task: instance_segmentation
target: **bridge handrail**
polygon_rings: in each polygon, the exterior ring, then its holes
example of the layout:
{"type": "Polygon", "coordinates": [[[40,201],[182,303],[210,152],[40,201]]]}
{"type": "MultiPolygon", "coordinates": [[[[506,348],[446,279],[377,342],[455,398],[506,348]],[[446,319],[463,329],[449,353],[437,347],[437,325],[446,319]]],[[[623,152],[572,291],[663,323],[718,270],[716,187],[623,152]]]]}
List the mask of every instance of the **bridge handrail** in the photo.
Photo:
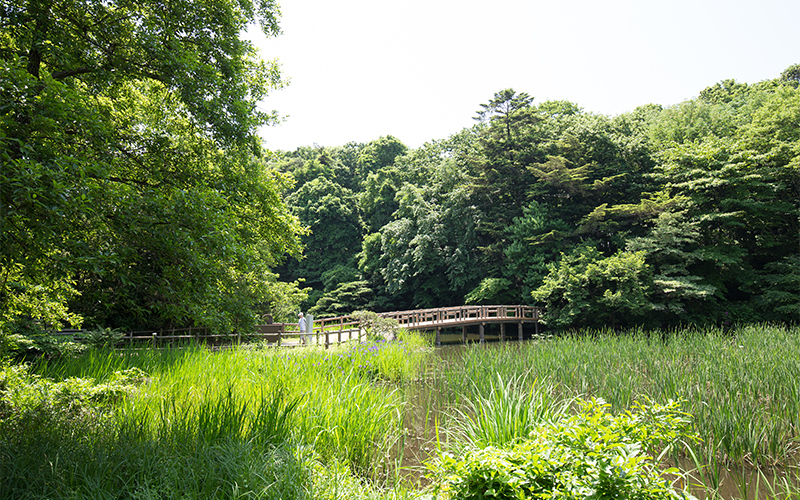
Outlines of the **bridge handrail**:
{"type": "MultiPolygon", "coordinates": [[[[434,308],[378,313],[378,316],[396,320],[401,327],[409,328],[442,327],[479,323],[484,320],[492,322],[537,322],[540,317],[540,309],[534,306],[518,305],[466,305],[440,308],[434,308]]],[[[360,341],[365,334],[361,323],[351,315],[313,319],[311,336],[319,343],[330,344],[333,336],[339,344],[345,339],[356,339],[360,341]]],[[[149,340],[154,346],[156,342],[177,341],[190,339],[220,341],[232,338],[241,338],[237,335],[210,335],[204,327],[152,331],[127,332],[123,340],[131,345],[149,340]]],[[[257,325],[254,332],[257,338],[272,339],[279,345],[286,339],[299,341],[301,334],[296,323],[274,323],[265,325],[257,325]]]]}
{"type": "MultiPolygon", "coordinates": [[[[467,305],[441,308],[434,308],[400,311],[378,313],[378,316],[398,321],[399,325],[407,327],[424,324],[428,325],[443,324],[448,321],[453,322],[460,320],[469,320],[473,321],[505,319],[511,322],[515,320],[538,321],[540,316],[540,309],[534,306],[520,305],[467,305]]],[[[319,330],[321,334],[329,325],[337,324],[341,325],[346,321],[347,325],[358,325],[353,321],[351,315],[314,319],[314,331],[319,330]]]]}

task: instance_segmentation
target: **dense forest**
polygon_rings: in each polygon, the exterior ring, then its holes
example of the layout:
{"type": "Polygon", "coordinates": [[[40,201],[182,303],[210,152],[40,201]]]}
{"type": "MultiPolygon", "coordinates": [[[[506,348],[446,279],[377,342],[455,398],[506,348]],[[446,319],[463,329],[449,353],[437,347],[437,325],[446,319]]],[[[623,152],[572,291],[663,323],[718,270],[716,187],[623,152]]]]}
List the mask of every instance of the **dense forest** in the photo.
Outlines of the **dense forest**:
{"type": "Polygon", "coordinates": [[[220,331],[246,330],[267,315],[288,320],[300,307],[322,317],[364,309],[376,311],[479,303],[534,304],[544,307],[552,327],[698,324],[749,321],[799,321],[800,309],[800,65],[792,66],[774,79],[749,85],[726,79],[699,92],[698,98],[667,107],[648,104],[616,117],[593,114],[568,101],[536,103],[533,95],[505,89],[477,106],[476,125],[412,150],[390,135],[365,144],[301,148],[292,152],[269,152],[256,132],[277,119],[258,107],[270,90],[285,84],[276,63],[261,61],[252,45],[239,36],[253,22],[271,36],[278,35],[277,8],[271,0],[249,2],[215,1],[49,2],[0,0],[0,211],[0,331],[80,326],[128,329],[201,325],[220,331]]]}
{"type": "Polygon", "coordinates": [[[239,37],[250,24],[257,23],[269,37],[278,34],[277,8],[271,0],[240,1],[214,0],[134,0],[129,2],[0,0],[0,210],[0,330],[24,331],[66,326],[130,328],[201,325],[220,331],[249,328],[261,313],[292,306],[298,287],[280,282],[271,269],[288,254],[299,254],[302,226],[288,211],[279,193],[292,180],[267,166],[267,155],[257,134],[258,127],[275,122],[275,115],[258,110],[258,103],[284,80],[276,63],[261,61],[252,45],[239,37]]]}
{"type": "Polygon", "coordinates": [[[298,185],[284,196],[293,213],[310,229],[303,259],[291,259],[277,271],[288,280],[302,280],[312,291],[304,305],[319,315],[340,314],[357,309],[390,310],[471,304],[528,304],[544,306],[548,323],[554,327],[673,327],[678,325],[762,321],[798,321],[800,309],[800,66],[794,65],[773,80],[750,85],[727,79],[700,91],[698,98],[667,107],[649,104],[614,118],[585,112],[577,104],[563,101],[535,103],[533,96],[506,88],[478,108],[475,126],[411,151],[394,136],[335,148],[311,147],[283,154],[274,167],[293,176],[298,185]]]}

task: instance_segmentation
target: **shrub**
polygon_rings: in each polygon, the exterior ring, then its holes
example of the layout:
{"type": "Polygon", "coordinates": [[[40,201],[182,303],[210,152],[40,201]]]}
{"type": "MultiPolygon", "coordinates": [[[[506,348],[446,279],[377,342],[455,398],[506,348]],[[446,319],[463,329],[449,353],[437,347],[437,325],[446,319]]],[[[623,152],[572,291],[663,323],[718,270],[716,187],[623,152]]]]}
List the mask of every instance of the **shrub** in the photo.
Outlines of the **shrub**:
{"type": "Polygon", "coordinates": [[[361,327],[366,330],[368,338],[373,339],[380,339],[393,340],[397,337],[398,323],[396,320],[389,318],[384,318],[373,312],[369,311],[355,311],[351,316],[359,322],[361,327]]]}
{"type": "Polygon", "coordinates": [[[93,348],[97,348],[114,347],[118,345],[125,335],[124,333],[116,329],[110,328],[97,328],[85,331],[78,334],[74,337],[81,343],[93,348]]]}
{"type": "MultiPolygon", "coordinates": [[[[635,404],[633,411],[614,416],[608,412],[609,406],[600,399],[582,403],[582,409],[578,414],[550,422],[544,422],[530,433],[529,437],[504,447],[468,448],[460,459],[446,453],[440,453],[437,459],[427,464],[433,480],[434,499],[480,499],[484,498],[507,499],[584,498],[651,499],[692,498],[687,491],[676,491],[657,469],[658,459],[682,438],[692,438],[688,434],[689,421],[673,401],[665,406],[654,404],[635,404]],[[664,451],[656,458],[652,453],[660,448],[664,451]]],[[[677,469],[668,469],[665,473],[678,474],[677,469]]]]}

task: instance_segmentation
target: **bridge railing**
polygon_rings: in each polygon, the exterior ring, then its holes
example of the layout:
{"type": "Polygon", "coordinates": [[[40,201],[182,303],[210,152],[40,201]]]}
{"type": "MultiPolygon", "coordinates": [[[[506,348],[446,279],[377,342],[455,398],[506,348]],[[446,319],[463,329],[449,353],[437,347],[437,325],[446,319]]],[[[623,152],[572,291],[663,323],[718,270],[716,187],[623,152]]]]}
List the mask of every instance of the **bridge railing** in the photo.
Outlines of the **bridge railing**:
{"type": "Polygon", "coordinates": [[[511,322],[518,320],[525,322],[538,321],[540,310],[536,307],[520,305],[475,305],[473,306],[461,306],[442,308],[380,313],[382,317],[394,319],[402,326],[408,328],[430,326],[449,323],[458,324],[480,323],[481,321],[504,320],[511,322]]]}
{"type": "MultiPolygon", "coordinates": [[[[518,305],[473,305],[379,313],[379,317],[395,319],[400,327],[409,329],[442,328],[485,323],[511,323],[538,322],[541,312],[537,307],[518,305]]],[[[121,341],[130,346],[140,345],[152,346],[177,343],[190,340],[196,340],[205,343],[229,343],[243,340],[242,336],[236,334],[224,335],[211,334],[205,327],[127,332],[121,341]]],[[[328,346],[333,343],[340,343],[352,340],[360,341],[366,337],[366,332],[360,322],[351,316],[313,319],[311,334],[305,334],[306,340],[315,344],[328,346]]],[[[277,345],[297,345],[301,343],[303,334],[296,323],[272,323],[257,326],[249,338],[258,338],[277,345]]],[[[74,335],[75,331],[63,332],[64,335],[74,335]]]]}

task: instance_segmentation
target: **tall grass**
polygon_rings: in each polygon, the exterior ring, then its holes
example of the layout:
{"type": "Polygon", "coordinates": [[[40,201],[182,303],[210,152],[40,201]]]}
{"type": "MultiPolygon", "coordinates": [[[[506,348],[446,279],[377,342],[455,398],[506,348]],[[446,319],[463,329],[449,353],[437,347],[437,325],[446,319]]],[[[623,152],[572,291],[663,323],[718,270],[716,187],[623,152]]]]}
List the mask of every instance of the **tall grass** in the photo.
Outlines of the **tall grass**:
{"type": "Polygon", "coordinates": [[[467,443],[473,447],[506,446],[521,438],[527,438],[530,432],[544,422],[566,414],[570,409],[572,402],[571,398],[554,397],[555,392],[553,386],[538,380],[527,380],[527,374],[513,376],[506,380],[499,373],[494,377],[485,377],[491,381],[488,393],[472,396],[467,399],[463,408],[457,407],[452,410],[449,429],[454,444],[467,443]]]}
{"type": "MultiPolygon", "coordinates": [[[[366,364],[362,354],[351,355],[364,346],[348,346],[339,351],[314,348],[287,350],[268,348],[244,348],[213,352],[195,347],[172,351],[94,351],[79,360],[52,361],[35,367],[38,374],[59,379],[78,376],[98,382],[114,379],[114,373],[136,365],[147,373],[147,378],[122,401],[97,408],[96,415],[104,418],[64,418],[53,406],[49,419],[34,432],[0,434],[0,498],[314,498],[328,495],[331,487],[348,497],[376,497],[383,489],[365,484],[390,478],[395,462],[386,458],[403,436],[403,397],[385,381],[405,376],[424,353],[405,352],[406,368],[381,359],[383,351],[391,358],[398,346],[385,346],[366,364]],[[347,473],[348,481],[330,478],[347,473]]],[[[404,491],[390,488],[391,494],[402,498],[404,491]]],[[[1,421],[2,429],[12,428],[1,421]]]]}
{"type": "Polygon", "coordinates": [[[415,341],[350,344],[327,350],[321,348],[279,349],[255,346],[212,352],[196,346],[178,350],[89,351],[80,359],[43,362],[31,368],[37,374],[67,384],[57,390],[37,388],[13,400],[0,400],[0,498],[411,498],[416,494],[399,486],[397,471],[413,441],[415,458],[425,459],[425,447],[435,448],[437,438],[499,446],[525,435],[535,423],[562,414],[574,397],[603,398],[617,411],[626,410],[637,400],[680,400],[703,441],[685,450],[696,457],[695,472],[712,491],[720,487],[727,468],[767,467],[742,481],[742,491],[786,499],[800,495],[800,479],[792,466],[800,440],[800,329],[751,325],[731,332],[584,332],[537,342],[466,346],[455,355],[426,365],[427,349],[415,341]],[[79,400],[65,413],[60,398],[79,392],[89,383],[72,377],[84,377],[109,386],[108,394],[119,394],[113,385],[121,372],[135,366],[146,374],[126,398],[110,397],[79,400]],[[771,476],[767,468],[776,464],[781,475],[771,476]],[[27,405],[23,414],[12,405],[27,405]]]}
{"type": "Polygon", "coordinates": [[[786,462],[796,453],[800,431],[800,349],[800,329],[763,326],[746,326],[731,333],[716,331],[665,333],[630,332],[622,335],[611,332],[595,332],[562,336],[552,340],[518,346],[510,344],[489,348],[478,346],[466,349],[459,363],[459,369],[448,376],[449,392],[457,394],[489,393],[492,375],[496,373],[504,379],[526,373],[551,381],[565,396],[602,397],[617,411],[628,408],[635,400],[647,397],[655,401],[684,400],[684,410],[694,416],[696,430],[703,439],[698,455],[715,455],[724,462],[769,465],[786,462]]]}

